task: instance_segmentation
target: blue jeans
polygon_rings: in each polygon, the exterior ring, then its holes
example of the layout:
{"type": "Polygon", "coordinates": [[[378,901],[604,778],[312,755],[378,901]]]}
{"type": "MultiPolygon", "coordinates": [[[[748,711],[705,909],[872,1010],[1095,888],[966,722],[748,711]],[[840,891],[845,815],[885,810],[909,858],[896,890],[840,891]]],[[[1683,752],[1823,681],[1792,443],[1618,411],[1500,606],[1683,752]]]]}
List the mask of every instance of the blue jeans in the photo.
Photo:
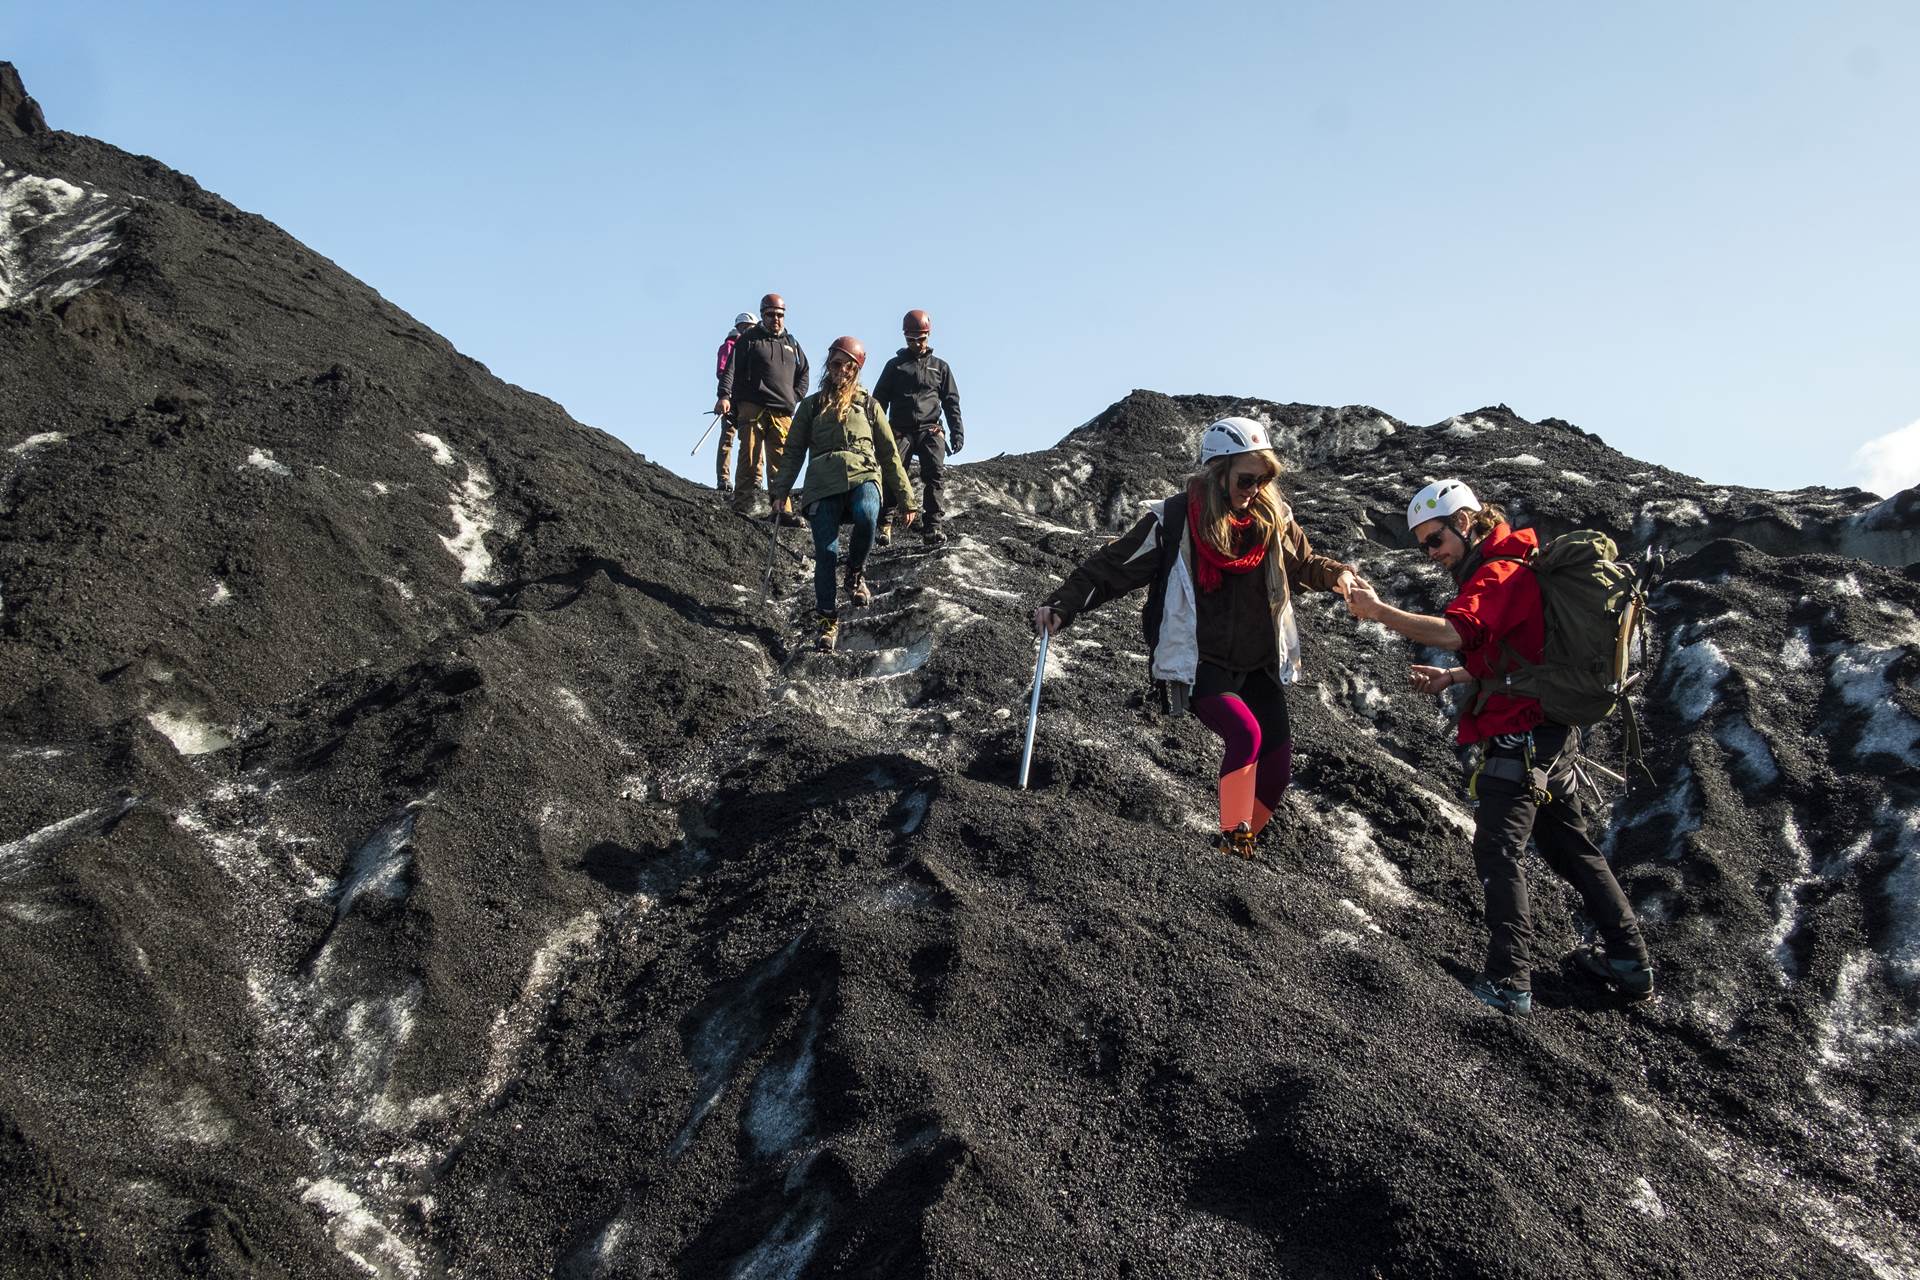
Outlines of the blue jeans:
{"type": "Polygon", "coordinates": [[[815,554],[815,588],[817,609],[824,614],[835,612],[840,523],[844,512],[851,514],[852,534],[849,555],[849,572],[859,572],[863,567],[872,545],[880,504],[880,492],[876,483],[868,481],[847,492],[819,499],[808,508],[807,515],[812,531],[815,554]]]}

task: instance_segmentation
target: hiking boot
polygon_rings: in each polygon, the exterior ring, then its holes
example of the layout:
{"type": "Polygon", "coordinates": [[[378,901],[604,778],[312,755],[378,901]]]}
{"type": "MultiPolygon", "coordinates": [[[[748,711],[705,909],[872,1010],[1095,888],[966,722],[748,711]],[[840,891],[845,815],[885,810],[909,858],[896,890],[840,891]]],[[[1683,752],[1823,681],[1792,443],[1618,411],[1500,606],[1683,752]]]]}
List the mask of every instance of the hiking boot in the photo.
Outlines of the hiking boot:
{"type": "Polygon", "coordinates": [[[1654,993],[1654,973],[1650,963],[1636,958],[1609,959],[1601,946],[1589,945],[1577,949],[1568,957],[1574,968],[1598,979],[1629,1001],[1636,1002],[1651,998],[1654,993]]]}
{"type": "Polygon", "coordinates": [[[815,648],[820,651],[830,653],[836,649],[839,626],[837,616],[829,612],[817,615],[815,648]]]}
{"type": "Polygon", "coordinates": [[[891,545],[893,538],[892,520],[883,520],[877,525],[874,542],[877,547],[886,547],[891,545]]]}
{"type": "Polygon", "coordinates": [[[1510,1016],[1525,1017],[1530,1015],[1532,1005],[1531,992],[1513,986],[1505,982],[1496,982],[1484,977],[1471,988],[1472,994],[1482,1002],[1510,1016]]]}
{"type": "Polygon", "coordinates": [[[735,493],[734,485],[723,482],[717,486],[717,499],[721,504],[732,505],[734,501],[735,493]]]}
{"type": "Polygon", "coordinates": [[[854,606],[863,607],[871,603],[873,594],[862,572],[850,571],[846,579],[846,591],[854,606]]]}
{"type": "Polygon", "coordinates": [[[921,536],[923,545],[930,547],[944,546],[948,541],[947,535],[939,527],[929,526],[923,529],[921,536]]]}
{"type": "Polygon", "coordinates": [[[1242,823],[1236,829],[1220,831],[1216,838],[1214,848],[1219,851],[1251,860],[1255,854],[1256,837],[1248,823],[1242,823]]]}

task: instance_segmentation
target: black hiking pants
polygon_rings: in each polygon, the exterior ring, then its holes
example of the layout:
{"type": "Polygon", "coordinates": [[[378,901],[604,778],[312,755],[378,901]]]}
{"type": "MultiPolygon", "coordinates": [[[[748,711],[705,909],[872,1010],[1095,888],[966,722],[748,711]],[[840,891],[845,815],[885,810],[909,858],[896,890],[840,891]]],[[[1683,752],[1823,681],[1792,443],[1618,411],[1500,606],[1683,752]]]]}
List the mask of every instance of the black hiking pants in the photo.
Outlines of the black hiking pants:
{"type": "Polygon", "coordinates": [[[1586,819],[1569,772],[1579,746],[1579,729],[1544,724],[1531,731],[1531,755],[1528,759],[1527,735],[1503,735],[1488,744],[1486,759],[1474,786],[1478,799],[1473,849],[1476,869],[1484,887],[1486,916],[1490,932],[1485,977],[1528,991],[1534,941],[1523,859],[1530,836],[1550,869],[1573,885],[1604,941],[1609,958],[1649,959],[1636,917],[1605,858],[1587,835],[1586,819]],[[1518,763],[1531,780],[1512,780],[1513,766],[1496,766],[1497,759],[1518,763]],[[1533,787],[1543,781],[1553,798],[1539,803],[1533,787]]]}
{"type": "MultiPolygon", "coordinates": [[[[923,535],[939,527],[945,514],[944,493],[944,469],[948,450],[944,434],[937,424],[897,433],[896,442],[903,465],[912,481],[913,466],[917,458],[924,492],[921,529],[923,535]]],[[[890,521],[893,513],[890,509],[883,518],[890,521]]]]}

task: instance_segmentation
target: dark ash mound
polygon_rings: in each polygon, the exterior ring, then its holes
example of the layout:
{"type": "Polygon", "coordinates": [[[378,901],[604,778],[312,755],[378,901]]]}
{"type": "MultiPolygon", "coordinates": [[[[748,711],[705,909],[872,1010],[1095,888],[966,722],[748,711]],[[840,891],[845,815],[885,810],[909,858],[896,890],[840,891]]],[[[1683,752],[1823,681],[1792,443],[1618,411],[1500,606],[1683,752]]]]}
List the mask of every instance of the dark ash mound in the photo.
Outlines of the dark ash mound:
{"type": "MultiPolygon", "coordinates": [[[[86,139],[48,132],[0,143],[33,242],[0,319],[0,729],[0,967],[13,1013],[0,1047],[0,1255],[18,1275],[1917,1275],[1917,750],[1914,496],[1721,489],[1625,458],[1575,428],[1488,409],[1421,429],[1375,412],[1136,392],[1046,452],[958,467],[954,545],[882,552],[839,654],[796,651],[809,567],[790,549],[774,606],[757,601],[763,533],[541,398],[505,385],[334,266],[177,174],[86,139]],[[1404,496],[1425,477],[1453,471],[1547,529],[1589,524],[1675,547],[1644,704],[1664,785],[1615,804],[1607,841],[1648,927],[1666,994],[1630,1013],[1550,967],[1531,1022],[1504,1021],[1465,996],[1484,939],[1441,713],[1403,687],[1408,648],[1319,596],[1303,602],[1309,676],[1293,693],[1301,784],[1258,863],[1202,853],[1216,747],[1200,727],[1146,711],[1135,607],[1095,613],[1055,645],[1032,794],[1010,788],[1033,649],[1024,613],[1058,575],[1177,480],[1203,423],[1230,409],[1266,416],[1283,439],[1302,523],[1398,598],[1438,602],[1442,583],[1399,545],[1404,496]]],[[[1583,930],[1568,897],[1543,876],[1539,927],[1551,947],[1583,930]]]]}

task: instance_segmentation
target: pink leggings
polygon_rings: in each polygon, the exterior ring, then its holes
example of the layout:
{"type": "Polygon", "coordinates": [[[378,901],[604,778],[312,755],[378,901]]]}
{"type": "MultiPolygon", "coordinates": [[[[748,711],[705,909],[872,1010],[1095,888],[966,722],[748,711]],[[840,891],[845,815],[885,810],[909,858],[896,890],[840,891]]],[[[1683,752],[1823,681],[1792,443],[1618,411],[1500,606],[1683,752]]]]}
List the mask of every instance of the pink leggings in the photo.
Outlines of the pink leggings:
{"type": "Polygon", "coordinates": [[[1221,827],[1229,830],[1246,820],[1258,832],[1279,802],[1290,782],[1292,755],[1289,718],[1282,689],[1262,674],[1249,678],[1241,691],[1192,698],[1189,708],[1206,726],[1224,740],[1221,768],[1221,827]],[[1251,773],[1251,787],[1244,786],[1251,773]]]}

